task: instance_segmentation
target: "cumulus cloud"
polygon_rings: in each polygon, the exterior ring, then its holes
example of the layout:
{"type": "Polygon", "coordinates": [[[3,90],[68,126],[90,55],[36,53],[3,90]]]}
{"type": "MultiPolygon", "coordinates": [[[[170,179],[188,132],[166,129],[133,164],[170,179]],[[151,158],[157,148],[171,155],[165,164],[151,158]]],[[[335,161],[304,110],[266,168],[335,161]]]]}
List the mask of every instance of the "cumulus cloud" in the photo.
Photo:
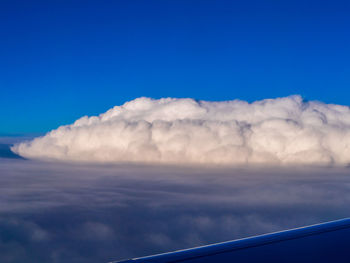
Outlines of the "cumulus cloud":
{"type": "Polygon", "coordinates": [[[269,99],[249,103],[239,100],[215,102],[168,98],[161,99],[139,98],[113,108],[98,116],[82,117],[70,125],[62,126],[41,137],[14,145],[11,150],[25,158],[88,162],[109,162],[113,163],[124,162],[160,163],[217,164],[324,164],[347,165],[350,161],[350,107],[304,100],[299,96],[290,96],[285,98],[269,99]]]}

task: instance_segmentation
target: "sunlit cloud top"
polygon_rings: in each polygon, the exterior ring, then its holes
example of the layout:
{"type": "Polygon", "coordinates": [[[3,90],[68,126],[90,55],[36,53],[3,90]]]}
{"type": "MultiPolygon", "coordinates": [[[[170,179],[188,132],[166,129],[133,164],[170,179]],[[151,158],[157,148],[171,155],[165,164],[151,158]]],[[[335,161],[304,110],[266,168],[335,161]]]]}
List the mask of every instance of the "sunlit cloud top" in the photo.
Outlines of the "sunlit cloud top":
{"type": "Polygon", "coordinates": [[[250,103],[238,100],[215,102],[168,98],[160,99],[138,98],[121,106],[117,106],[98,116],[82,117],[70,125],[61,126],[41,137],[14,145],[11,150],[25,158],[67,161],[115,163],[126,162],[185,164],[218,164],[233,165],[256,164],[278,165],[283,164],[304,164],[347,165],[350,161],[350,107],[313,101],[305,101],[299,96],[290,96],[284,98],[268,99],[250,103]]]}

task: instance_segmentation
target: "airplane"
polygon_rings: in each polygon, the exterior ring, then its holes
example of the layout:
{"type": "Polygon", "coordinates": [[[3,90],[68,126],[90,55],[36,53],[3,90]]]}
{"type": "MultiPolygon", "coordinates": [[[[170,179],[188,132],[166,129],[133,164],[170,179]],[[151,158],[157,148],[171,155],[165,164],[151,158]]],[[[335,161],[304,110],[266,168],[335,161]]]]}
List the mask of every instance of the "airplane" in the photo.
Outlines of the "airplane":
{"type": "Polygon", "coordinates": [[[166,253],[120,261],[117,263],[204,263],[232,263],[244,263],[257,262],[262,263],[266,262],[271,263],[308,263],[312,262],[321,263],[325,262],[346,263],[350,263],[350,217],[344,219],[308,226],[277,232],[256,236],[225,242],[166,253]]]}

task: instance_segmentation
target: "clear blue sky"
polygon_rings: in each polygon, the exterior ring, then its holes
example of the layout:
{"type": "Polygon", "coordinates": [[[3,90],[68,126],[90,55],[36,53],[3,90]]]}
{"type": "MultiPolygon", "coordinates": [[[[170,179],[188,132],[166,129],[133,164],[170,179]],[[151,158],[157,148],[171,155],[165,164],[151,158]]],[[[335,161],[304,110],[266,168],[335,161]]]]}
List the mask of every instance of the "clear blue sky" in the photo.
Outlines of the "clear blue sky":
{"type": "Polygon", "coordinates": [[[307,99],[350,105],[350,1],[281,1],[221,1],[161,0],[157,1],[109,0],[69,0],[31,1],[0,0],[0,133],[16,133],[43,132],[61,125],[70,123],[82,115],[91,115],[103,112],[111,107],[140,96],[158,97],[188,97],[207,100],[227,100],[237,98],[250,101],[266,98],[300,94],[307,99]]]}

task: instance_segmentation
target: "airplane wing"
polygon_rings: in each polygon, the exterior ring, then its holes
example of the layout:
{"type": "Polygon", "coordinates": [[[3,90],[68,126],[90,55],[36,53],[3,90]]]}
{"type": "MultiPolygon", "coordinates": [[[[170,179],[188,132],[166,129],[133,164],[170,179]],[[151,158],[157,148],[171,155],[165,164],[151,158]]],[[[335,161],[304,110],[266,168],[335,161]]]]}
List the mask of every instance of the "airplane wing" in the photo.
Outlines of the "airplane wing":
{"type": "Polygon", "coordinates": [[[182,250],[161,254],[139,258],[130,259],[118,263],[173,263],[177,262],[190,263],[206,263],[210,262],[219,263],[233,262],[246,263],[252,262],[287,263],[308,263],[312,262],[321,263],[325,262],[330,263],[334,262],[339,263],[350,263],[350,218],[339,220],[278,232],[257,236],[199,247],[182,250]]]}

